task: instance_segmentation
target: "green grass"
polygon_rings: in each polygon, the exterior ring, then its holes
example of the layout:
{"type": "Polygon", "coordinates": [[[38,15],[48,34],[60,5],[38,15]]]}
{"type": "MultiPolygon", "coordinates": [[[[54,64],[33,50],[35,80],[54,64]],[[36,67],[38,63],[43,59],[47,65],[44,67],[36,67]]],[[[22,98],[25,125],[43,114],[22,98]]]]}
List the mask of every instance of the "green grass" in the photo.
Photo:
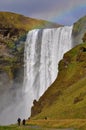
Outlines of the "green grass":
{"type": "Polygon", "coordinates": [[[26,123],[29,125],[33,125],[33,126],[35,125],[39,126],[43,128],[45,128],[44,130],[46,129],[47,128],[51,128],[51,130],[54,129],[62,129],[63,130],[64,129],[71,128],[75,130],[86,130],[86,119],[59,119],[55,120],[47,119],[48,120],[42,119],[41,120],[39,119],[37,120],[31,120],[26,123]]]}
{"type": "Polygon", "coordinates": [[[25,30],[26,31],[36,28],[40,27],[38,28],[47,27],[47,25],[53,25],[55,28],[55,26],[58,27],[58,25],[52,23],[44,20],[38,20],[36,19],[23,16],[23,15],[10,12],[0,12],[0,23],[1,27],[10,28],[14,28],[21,29],[21,31],[25,30]]]}
{"type": "Polygon", "coordinates": [[[43,119],[46,117],[48,117],[50,119],[86,119],[86,91],[85,93],[86,89],[86,52],[80,52],[80,48],[83,46],[84,47],[86,47],[86,44],[82,44],[77,46],[70,51],[68,52],[64,55],[64,59],[60,62],[59,67],[59,71],[60,69],[58,76],[56,80],[45,93],[39,100],[38,102],[32,110],[33,119],[43,119]],[[77,61],[77,57],[79,58],[77,61]],[[38,114],[37,112],[38,110],[38,114]]]}
{"type": "Polygon", "coordinates": [[[86,107],[86,92],[85,94],[86,88],[86,77],[84,80],[83,78],[81,82],[81,80],[68,88],[65,90],[63,90],[63,92],[61,96],[59,98],[57,97],[52,105],[49,105],[47,102],[47,104],[44,108],[42,112],[35,117],[35,119],[44,119],[45,115],[46,116],[51,119],[58,119],[71,118],[69,119],[74,118],[86,118],[86,113],[85,115],[86,111],[85,109],[86,107]],[[74,105],[74,100],[75,98],[80,96],[81,93],[83,100],[80,101],[75,104],[74,105]]]}
{"type": "Polygon", "coordinates": [[[45,119],[38,120],[34,120],[30,119],[32,120],[27,120],[26,125],[24,126],[20,125],[22,126],[13,125],[7,126],[0,126],[0,130],[62,130],[70,128],[74,130],[86,130],[86,119],[61,119],[53,120],[49,119],[45,120],[45,119]]]}
{"type": "MultiPolygon", "coordinates": [[[[32,128],[29,126],[0,126],[0,130],[34,130],[34,128],[32,128]]],[[[42,128],[36,129],[35,127],[35,130],[44,130],[42,128]]]]}

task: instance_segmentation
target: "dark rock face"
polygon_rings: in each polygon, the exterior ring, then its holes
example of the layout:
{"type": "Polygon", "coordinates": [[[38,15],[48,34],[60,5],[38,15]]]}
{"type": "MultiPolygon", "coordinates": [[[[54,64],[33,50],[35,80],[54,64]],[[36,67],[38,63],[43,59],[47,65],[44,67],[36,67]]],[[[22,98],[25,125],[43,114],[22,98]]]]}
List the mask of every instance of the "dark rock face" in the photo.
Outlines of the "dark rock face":
{"type": "Polygon", "coordinates": [[[86,42],[86,31],[82,39],[84,43],[85,42],[86,42]]]}
{"type": "Polygon", "coordinates": [[[86,16],[85,16],[80,19],[75,23],[74,24],[72,35],[73,35],[73,41],[74,45],[77,45],[79,43],[86,42],[84,41],[86,38],[85,39],[86,27],[86,16]]]}
{"type": "MultiPolygon", "coordinates": [[[[12,36],[10,33],[5,33],[4,35],[3,33],[0,33],[0,75],[3,76],[3,74],[6,74],[6,75],[4,75],[4,77],[5,79],[9,79],[9,81],[11,81],[12,80],[13,83],[16,78],[19,78],[20,79],[20,77],[19,77],[19,70],[20,70],[20,67],[22,69],[23,68],[23,65],[24,63],[23,63],[23,58],[24,58],[24,41],[22,42],[22,44],[20,42],[18,43],[19,45],[16,44],[16,42],[17,40],[15,41],[15,38],[17,39],[17,36],[14,35],[12,36]],[[8,78],[7,78],[7,75],[8,75],[8,78]],[[14,36],[16,37],[14,38],[14,36]],[[12,39],[14,39],[12,40],[12,39]],[[11,37],[11,38],[10,37],[11,37]],[[18,50],[19,49],[19,50],[18,50]]],[[[0,79],[2,79],[2,80],[0,80],[0,82],[3,82],[4,83],[4,79],[3,78],[0,78],[0,79]]],[[[7,83],[6,84],[9,84],[8,86],[10,86],[10,82],[7,83]]],[[[23,71],[21,75],[22,75],[22,77],[23,77],[24,74],[23,74],[23,71]]],[[[21,83],[23,78],[21,78],[21,83]]],[[[0,87],[1,87],[1,84],[0,87]]],[[[14,33],[14,34],[16,34],[14,33]]],[[[8,31],[9,32],[9,31],[8,31]]],[[[20,73],[21,73],[21,72],[20,73]]],[[[12,84],[11,85],[12,85],[12,84]]]]}
{"type": "Polygon", "coordinates": [[[23,82],[24,70],[24,47],[25,37],[26,39],[25,34],[26,33],[23,29],[19,30],[21,29],[11,28],[0,28],[0,93],[1,91],[1,90],[5,91],[6,88],[17,87],[22,86],[23,82]]]}
{"type": "Polygon", "coordinates": [[[41,113],[43,106],[43,101],[42,103],[38,102],[35,100],[33,102],[33,106],[31,110],[31,116],[37,115],[37,114],[41,113]]]}

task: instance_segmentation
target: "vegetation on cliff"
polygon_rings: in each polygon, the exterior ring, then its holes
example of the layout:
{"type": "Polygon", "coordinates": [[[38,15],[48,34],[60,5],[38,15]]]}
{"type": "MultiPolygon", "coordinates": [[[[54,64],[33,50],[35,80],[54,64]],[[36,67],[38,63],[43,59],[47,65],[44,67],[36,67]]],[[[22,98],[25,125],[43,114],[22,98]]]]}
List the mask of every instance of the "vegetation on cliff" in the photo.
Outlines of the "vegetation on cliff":
{"type": "Polygon", "coordinates": [[[60,61],[59,66],[59,73],[57,78],[54,83],[50,86],[43,96],[40,98],[38,102],[36,101],[34,101],[34,107],[32,107],[32,113],[33,119],[43,119],[46,117],[50,119],[63,119],[80,118],[86,118],[86,97],[86,91],[85,93],[86,87],[86,43],[79,45],[74,48],[70,51],[65,54],[63,60],[60,61]]]}
{"type": "MultiPolygon", "coordinates": [[[[0,74],[2,77],[2,73],[6,73],[8,75],[9,79],[13,79],[13,80],[18,77],[19,78],[19,72],[21,68],[23,70],[21,75],[21,81],[19,80],[19,82],[21,82],[23,81],[23,71],[24,71],[23,67],[24,63],[23,64],[24,58],[24,44],[26,37],[27,32],[32,29],[39,28],[56,27],[60,26],[58,25],[47,21],[41,20],[37,20],[32,18],[26,17],[22,15],[17,14],[8,12],[0,12],[0,74]]],[[[5,83],[2,79],[0,86],[1,87],[3,87],[5,83]]],[[[8,80],[6,81],[8,82],[8,80]]]]}

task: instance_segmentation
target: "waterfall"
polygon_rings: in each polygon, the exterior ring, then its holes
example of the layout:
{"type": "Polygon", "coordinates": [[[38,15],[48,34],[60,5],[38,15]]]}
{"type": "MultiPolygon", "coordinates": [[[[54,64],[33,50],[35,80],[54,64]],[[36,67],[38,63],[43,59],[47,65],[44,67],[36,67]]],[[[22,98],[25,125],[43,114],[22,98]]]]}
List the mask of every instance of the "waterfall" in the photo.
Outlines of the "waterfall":
{"type": "Polygon", "coordinates": [[[24,90],[26,94],[25,103],[26,101],[26,106],[32,106],[32,103],[34,99],[38,100],[47,89],[55,80],[57,76],[58,72],[58,65],[59,61],[63,58],[64,53],[71,49],[73,47],[72,42],[72,30],[73,26],[68,27],[68,26],[64,27],[63,27],[51,29],[37,29],[33,30],[28,33],[26,42],[25,47],[25,65],[24,86],[24,90]]]}
{"type": "Polygon", "coordinates": [[[72,26],[70,27],[66,26],[68,27],[63,27],[51,29],[36,29],[29,32],[28,31],[27,38],[25,43],[24,60],[24,82],[23,86],[16,87],[14,88],[10,88],[6,90],[2,97],[0,95],[0,125],[5,125],[13,123],[16,123],[17,118],[20,117],[21,119],[28,118],[29,115],[30,117],[31,108],[34,99],[38,100],[47,89],[55,80],[57,76],[58,72],[58,65],[59,61],[63,58],[63,54],[72,48],[72,40],[71,36],[72,30],[72,26]]]}
{"type": "Polygon", "coordinates": [[[33,96],[34,99],[39,99],[39,98],[52,83],[53,83],[57,76],[58,70],[58,65],[59,61],[63,58],[63,54],[72,48],[72,42],[71,38],[72,26],[70,27],[66,26],[68,27],[63,27],[52,29],[45,29],[41,30],[39,29],[33,30],[28,33],[26,42],[25,47],[25,83],[25,91],[27,92],[31,92],[33,96]]]}

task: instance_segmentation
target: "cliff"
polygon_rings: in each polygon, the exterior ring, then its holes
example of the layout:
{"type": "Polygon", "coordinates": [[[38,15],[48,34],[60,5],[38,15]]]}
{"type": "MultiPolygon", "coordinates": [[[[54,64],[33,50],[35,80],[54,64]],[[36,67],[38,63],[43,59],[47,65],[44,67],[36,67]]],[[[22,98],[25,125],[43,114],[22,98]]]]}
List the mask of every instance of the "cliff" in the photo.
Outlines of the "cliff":
{"type": "Polygon", "coordinates": [[[76,22],[74,24],[73,31],[72,36],[73,34],[73,43],[77,45],[77,43],[82,43],[83,38],[82,40],[84,34],[86,33],[86,16],[85,16],[81,18],[76,22]]]}
{"type": "Polygon", "coordinates": [[[26,39],[26,35],[29,30],[37,28],[57,27],[59,26],[61,26],[47,21],[33,19],[28,17],[26,17],[22,15],[17,14],[8,12],[0,12],[0,93],[3,89],[3,92],[6,88],[10,87],[15,86],[17,87],[22,85],[23,81],[24,69],[23,67],[24,63],[23,64],[24,58],[24,43],[26,39]]]}

